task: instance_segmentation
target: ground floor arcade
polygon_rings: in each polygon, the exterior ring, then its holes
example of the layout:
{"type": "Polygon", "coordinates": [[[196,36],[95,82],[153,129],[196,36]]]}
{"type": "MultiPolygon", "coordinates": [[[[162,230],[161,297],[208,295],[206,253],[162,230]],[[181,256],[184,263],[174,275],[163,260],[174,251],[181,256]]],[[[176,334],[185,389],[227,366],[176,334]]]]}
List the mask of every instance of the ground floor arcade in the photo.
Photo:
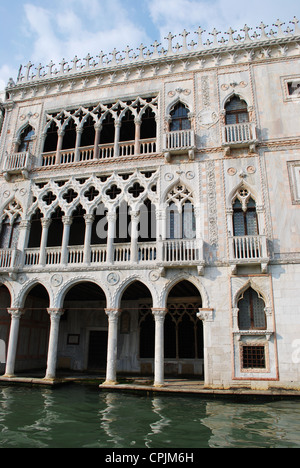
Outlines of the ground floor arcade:
{"type": "Polygon", "coordinates": [[[179,375],[204,379],[204,359],[203,324],[198,315],[202,308],[202,298],[196,287],[188,281],[179,281],[170,291],[164,308],[155,307],[151,292],[145,284],[137,280],[130,283],[120,296],[118,308],[108,308],[105,292],[98,284],[88,281],[82,281],[75,284],[66,291],[60,308],[51,308],[49,295],[45,287],[37,283],[27,294],[22,308],[12,308],[9,290],[5,286],[1,286],[1,341],[7,344],[7,355],[6,362],[2,364],[6,375],[14,375],[20,372],[29,372],[44,369],[46,378],[55,378],[57,370],[89,372],[106,374],[107,382],[115,382],[118,374],[132,374],[153,376],[156,385],[162,385],[165,375],[174,376],[179,375]]]}
{"type": "Polygon", "coordinates": [[[300,387],[298,339],[299,317],[292,307],[287,311],[286,293],[292,285],[297,295],[295,279],[297,266],[286,267],[285,273],[275,265],[269,274],[256,273],[232,275],[230,268],[206,267],[204,276],[200,276],[196,268],[158,270],[127,270],[56,272],[47,271],[20,275],[16,279],[6,278],[0,285],[0,374],[10,376],[39,371],[49,381],[66,372],[93,373],[106,379],[106,384],[114,384],[124,375],[146,376],[158,387],[171,377],[186,377],[203,381],[207,387],[225,388],[242,384],[300,387]]]}

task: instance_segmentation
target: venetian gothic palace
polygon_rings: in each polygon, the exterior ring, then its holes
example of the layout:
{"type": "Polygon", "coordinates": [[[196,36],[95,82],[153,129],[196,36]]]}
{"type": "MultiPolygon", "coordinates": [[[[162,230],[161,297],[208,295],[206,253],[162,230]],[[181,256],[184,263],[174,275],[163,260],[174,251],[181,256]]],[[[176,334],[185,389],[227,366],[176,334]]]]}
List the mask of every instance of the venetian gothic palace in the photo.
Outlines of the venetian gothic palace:
{"type": "Polygon", "coordinates": [[[2,379],[39,372],[49,381],[70,372],[94,372],[106,377],[106,383],[116,383],[121,375],[148,375],[155,386],[162,386],[169,375],[201,380],[210,388],[248,387],[253,388],[300,388],[300,59],[300,26],[296,17],[286,24],[277,19],[271,27],[261,23],[256,29],[245,26],[239,31],[229,30],[223,35],[216,30],[208,33],[200,28],[194,33],[183,32],[176,37],[170,33],[163,43],[132,50],[124,44],[124,50],[65,62],[22,66],[16,80],[10,79],[0,106],[0,351],[2,379]]]}

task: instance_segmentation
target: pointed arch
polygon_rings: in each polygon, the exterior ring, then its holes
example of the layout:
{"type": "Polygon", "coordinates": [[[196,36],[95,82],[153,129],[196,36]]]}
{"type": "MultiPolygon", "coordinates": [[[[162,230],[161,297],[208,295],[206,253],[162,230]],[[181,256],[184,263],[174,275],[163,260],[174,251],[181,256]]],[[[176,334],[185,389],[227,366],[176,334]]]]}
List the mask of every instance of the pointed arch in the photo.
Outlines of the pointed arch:
{"type": "Polygon", "coordinates": [[[246,103],[248,109],[251,105],[251,103],[250,103],[248,98],[242,93],[236,90],[232,90],[230,93],[225,96],[222,102],[221,107],[225,112],[226,105],[235,97],[246,103]]]}
{"type": "Polygon", "coordinates": [[[272,306],[272,302],[269,291],[267,291],[267,288],[261,285],[257,284],[257,283],[254,278],[249,278],[235,293],[233,297],[233,306],[234,308],[238,308],[238,303],[247,289],[251,288],[264,300],[266,307],[271,308],[272,306]]]}
{"type": "Polygon", "coordinates": [[[182,104],[187,110],[189,114],[191,112],[190,105],[187,100],[186,100],[181,96],[177,96],[176,100],[175,98],[171,103],[169,103],[166,109],[166,117],[169,118],[170,118],[172,110],[179,104],[182,104]]]}
{"type": "MultiPolygon", "coordinates": [[[[28,132],[32,132],[30,136],[30,142],[33,142],[36,138],[36,130],[35,125],[34,127],[28,119],[17,131],[16,136],[16,140],[20,146],[22,142],[22,138],[27,129],[30,131],[28,132]]],[[[22,151],[17,151],[20,152],[22,151]]]]}
{"type": "Polygon", "coordinates": [[[152,299],[153,307],[158,307],[157,304],[157,292],[152,284],[139,276],[140,275],[132,275],[121,283],[115,292],[114,299],[114,303],[113,307],[120,308],[121,306],[122,299],[125,291],[136,282],[138,282],[142,284],[144,288],[148,288],[146,289],[150,292],[152,299]]]}
{"type": "Polygon", "coordinates": [[[226,199],[227,209],[231,209],[234,201],[236,197],[239,190],[244,189],[248,191],[257,204],[258,205],[262,205],[261,195],[254,187],[249,184],[243,179],[229,192],[229,194],[226,199]]]}
{"type": "Polygon", "coordinates": [[[179,283],[183,281],[187,281],[191,283],[197,289],[202,300],[202,308],[209,308],[210,306],[209,297],[207,292],[201,280],[196,277],[184,273],[177,276],[166,284],[161,293],[160,300],[161,303],[160,306],[165,308],[166,306],[170,291],[179,283]]]}

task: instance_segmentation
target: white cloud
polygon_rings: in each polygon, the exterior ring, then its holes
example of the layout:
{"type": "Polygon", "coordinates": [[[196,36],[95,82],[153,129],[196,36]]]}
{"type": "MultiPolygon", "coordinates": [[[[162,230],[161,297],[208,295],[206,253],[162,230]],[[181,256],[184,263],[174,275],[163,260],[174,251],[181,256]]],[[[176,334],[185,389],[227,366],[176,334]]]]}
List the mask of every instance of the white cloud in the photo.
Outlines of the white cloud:
{"type": "Polygon", "coordinates": [[[4,64],[0,68],[0,100],[1,98],[3,101],[4,96],[4,90],[10,78],[13,78],[15,81],[16,74],[17,74],[16,70],[9,66],[4,64]]]}
{"type": "Polygon", "coordinates": [[[170,32],[179,35],[185,28],[193,34],[197,27],[200,26],[206,30],[206,35],[216,27],[223,35],[231,27],[239,32],[242,27],[246,24],[255,30],[259,25],[261,21],[267,22],[269,26],[279,18],[287,23],[296,15],[298,8],[296,0],[286,0],[283,2],[280,0],[252,0],[251,2],[238,0],[151,0],[148,6],[152,20],[156,25],[160,32],[161,40],[170,32]]]}
{"type": "Polygon", "coordinates": [[[109,53],[116,47],[121,53],[128,44],[133,48],[139,46],[141,42],[148,43],[149,39],[144,29],[138,25],[133,23],[120,0],[88,0],[61,0],[59,10],[39,7],[32,4],[25,4],[26,19],[29,27],[28,31],[32,38],[32,51],[30,59],[36,64],[40,61],[44,66],[52,59],[57,65],[63,57],[68,61],[76,55],[82,59],[89,53],[95,57],[102,49],[105,53],[109,53]]]}

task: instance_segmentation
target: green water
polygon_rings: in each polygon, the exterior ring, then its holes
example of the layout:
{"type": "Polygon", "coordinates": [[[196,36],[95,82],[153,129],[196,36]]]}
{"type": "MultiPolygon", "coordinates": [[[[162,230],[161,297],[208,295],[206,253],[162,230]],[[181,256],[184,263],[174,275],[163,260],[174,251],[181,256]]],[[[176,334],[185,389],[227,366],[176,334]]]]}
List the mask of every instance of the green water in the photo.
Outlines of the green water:
{"type": "Polygon", "coordinates": [[[235,448],[260,447],[265,448],[300,448],[300,400],[290,400],[259,402],[248,402],[214,399],[204,399],[200,397],[144,396],[102,392],[98,388],[76,385],[54,389],[18,387],[0,387],[0,448],[105,448],[109,449],[126,448],[166,449],[171,448],[220,448],[224,447],[235,448]]]}

